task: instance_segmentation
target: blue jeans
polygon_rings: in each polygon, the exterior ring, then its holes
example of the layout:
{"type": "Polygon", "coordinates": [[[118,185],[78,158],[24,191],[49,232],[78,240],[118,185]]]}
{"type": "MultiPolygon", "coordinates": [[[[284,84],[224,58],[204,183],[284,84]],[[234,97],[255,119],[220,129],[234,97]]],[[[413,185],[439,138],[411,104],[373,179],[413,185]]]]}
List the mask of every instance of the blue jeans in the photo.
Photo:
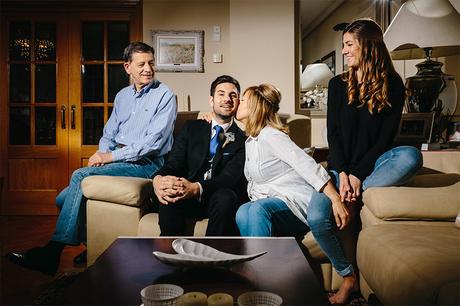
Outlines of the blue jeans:
{"type": "MultiPolygon", "coordinates": [[[[315,192],[312,197],[310,204],[307,210],[307,221],[313,235],[321,248],[330,260],[339,275],[344,276],[350,275],[353,271],[353,267],[348,261],[345,256],[340,242],[334,231],[336,230],[335,223],[331,218],[332,212],[331,202],[327,196],[322,193],[315,192]]],[[[372,187],[381,187],[402,185],[415,175],[421,167],[423,163],[422,155],[418,149],[410,146],[401,146],[392,149],[386,152],[379,157],[375,163],[373,172],[362,182],[362,190],[372,187]]],[[[339,188],[339,175],[336,171],[331,170],[336,187],[339,188]]]]}
{"type": "Polygon", "coordinates": [[[56,197],[56,204],[60,209],[60,213],[57,220],[55,231],[51,240],[61,242],[70,245],[78,245],[82,242],[86,242],[86,200],[83,196],[81,188],[81,181],[86,177],[94,175],[123,176],[150,178],[161,168],[164,162],[164,157],[151,158],[143,157],[139,161],[133,162],[118,162],[110,163],[100,167],[87,167],[81,168],[73,172],[69,185],[56,197]]]}
{"type": "Polygon", "coordinates": [[[308,226],[295,216],[282,199],[274,198],[265,198],[243,204],[238,210],[236,214],[236,222],[240,231],[241,236],[271,237],[272,236],[294,236],[303,235],[310,230],[308,226]]]}

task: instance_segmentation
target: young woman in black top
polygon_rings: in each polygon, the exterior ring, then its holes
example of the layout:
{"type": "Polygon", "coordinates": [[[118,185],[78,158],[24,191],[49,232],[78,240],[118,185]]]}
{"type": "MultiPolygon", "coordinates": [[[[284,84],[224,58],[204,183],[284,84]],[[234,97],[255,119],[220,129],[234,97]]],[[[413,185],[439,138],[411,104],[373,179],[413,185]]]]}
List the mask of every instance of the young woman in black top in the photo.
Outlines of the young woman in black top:
{"type": "MultiPolygon", "coordinates": [[[[388,51],[384,43],[382,29],[371,19],[359,19],[348,25],[343,32],[343,54],[349,66],[349,70],[330,80],[328,90],[328,103],[327,126],[329,151],[328,166],[340,194],[342,202],[352,203],[359,199],[363,191],[370,187],[402,185],[412,177],[422,165],[422,156],[418,149],[408,146],[392,148],[392,142],[399,126],[405,95],[404,84],[394,68],[388,51]]],[[[338,292],[328,298],[332,304],[341,304],[347,302],[352,292],[359,290],[357,278],[350,263],[345,257],[340,243],[334,234],[335,228],[330,220],[332,208],[330,200],[321,193],[314,193],[307,214],[307,220],[315,238],[339,274],[344,280],[338,292]]]]}

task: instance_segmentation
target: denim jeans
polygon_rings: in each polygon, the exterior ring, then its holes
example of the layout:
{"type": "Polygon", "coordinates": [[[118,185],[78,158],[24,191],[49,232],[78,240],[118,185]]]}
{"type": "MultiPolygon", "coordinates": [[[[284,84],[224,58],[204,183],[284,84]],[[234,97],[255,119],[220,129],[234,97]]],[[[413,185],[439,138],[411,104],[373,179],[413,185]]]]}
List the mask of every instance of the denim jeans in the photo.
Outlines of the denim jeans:
{"type": "Polygon", "coordinates": [[[238,210],[236,214],[236,222],[240,231],[241,236],[271,237],[272,236],[295,236],[303,234],[309,231],[308,226],[298,219],[281,199],[271,197],[273,198],[265,198],[243,204],[238,210]]]}
{"type": "MultiPolygon", "coordinates": [[[[331,218],[332,211],[331,202],[327,196],[322,193],[316,192],[313,195],[307,210],[307,221],[314,237],[333,265],[339,275],[344,276],[351,274],[354,271],[352,266],[345,257],[340,241],[334,232],[336,229],[335,223],[331,218]]],[[[375,163],[373,172],[362,182],[362,192],[371,187],[381,187],[402,185],[412,178],[421,167],[423,163],[422,155],[418,149],[410,146],[401,146],[392,149],[386,152],[379,157],[375,163]]],[[[332,170],[333,181],[339,189],[339,175],[336,171],[332,170]]]]}
{"type": "Polygon", "coordinates": [[[70,245],[78,245],[82,242],[86,242],[86,200],[83,196],[81,188],[81,181],[86,177],[94,175],[123,176],[150,178],[161,168],[164,162],[164,157],[151,158],[143,157],[139,161],[133,162],[117,162],[111,163],[98,167],[87,167],[81,168],[73,172],[69,185],[56,197],[56,204],[60,209],[60,213],[57,220],[55,231],[51,240],[61,242],[70,245]]]}

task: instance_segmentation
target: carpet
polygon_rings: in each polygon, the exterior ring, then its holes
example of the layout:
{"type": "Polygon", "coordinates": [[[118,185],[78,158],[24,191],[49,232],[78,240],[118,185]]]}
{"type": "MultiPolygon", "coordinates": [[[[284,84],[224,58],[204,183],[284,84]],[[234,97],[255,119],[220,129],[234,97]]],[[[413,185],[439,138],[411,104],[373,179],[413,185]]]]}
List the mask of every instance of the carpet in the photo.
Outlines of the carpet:
{"type": "MultiPolygon", "coordinates": [[[[58,275],[51,283],[35,300],[30,306],[55,305],[61,305],[62,297],[65,288],[74,282],[81,272],[79,271],[74,271],[70,272],[65,272],[58,275]]],[[[347,305],[348,306],[364,306],[381,305],[378,301],[374,299],[372,295],[369,298],[369,302],[364,299],[360,294],[355,294],[347,305]]]]}
{"type": "Polygon", "coordinates": [[[71,272],[66,272],[58,274],[48,287],[39,295],[31,305],[31,306],[52,305],[61,305],[60,301],[62,301],[62,295],[65,288],[75,281],[81,272],[77,271],[71,272]]]}

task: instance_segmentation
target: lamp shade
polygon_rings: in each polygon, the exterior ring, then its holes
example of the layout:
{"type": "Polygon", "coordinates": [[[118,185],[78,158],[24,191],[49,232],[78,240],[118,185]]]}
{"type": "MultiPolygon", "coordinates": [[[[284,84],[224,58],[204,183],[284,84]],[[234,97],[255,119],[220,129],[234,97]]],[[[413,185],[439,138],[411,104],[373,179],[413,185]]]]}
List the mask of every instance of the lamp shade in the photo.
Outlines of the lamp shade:
{"type": "Polygon", "coordinates": [[[393,59],[416,59],[426,57],[423,48],[432,48],[432,57],[448,56],[460,53],[460,15],[452,6],[448,0],[409,0],[403,4],[386,31],[384,35],[384,40],[387,47],[391,54],[393,59]]]}
{"type": "Polygon", "coordinates": [[[307,65],[303,72],[301,76],[301,89],[306,90],[314,87],[319,85],[323,87],[327,87],[329,81],[334,75],[329,68],[325,63],[316,63],[307,65]]]}

